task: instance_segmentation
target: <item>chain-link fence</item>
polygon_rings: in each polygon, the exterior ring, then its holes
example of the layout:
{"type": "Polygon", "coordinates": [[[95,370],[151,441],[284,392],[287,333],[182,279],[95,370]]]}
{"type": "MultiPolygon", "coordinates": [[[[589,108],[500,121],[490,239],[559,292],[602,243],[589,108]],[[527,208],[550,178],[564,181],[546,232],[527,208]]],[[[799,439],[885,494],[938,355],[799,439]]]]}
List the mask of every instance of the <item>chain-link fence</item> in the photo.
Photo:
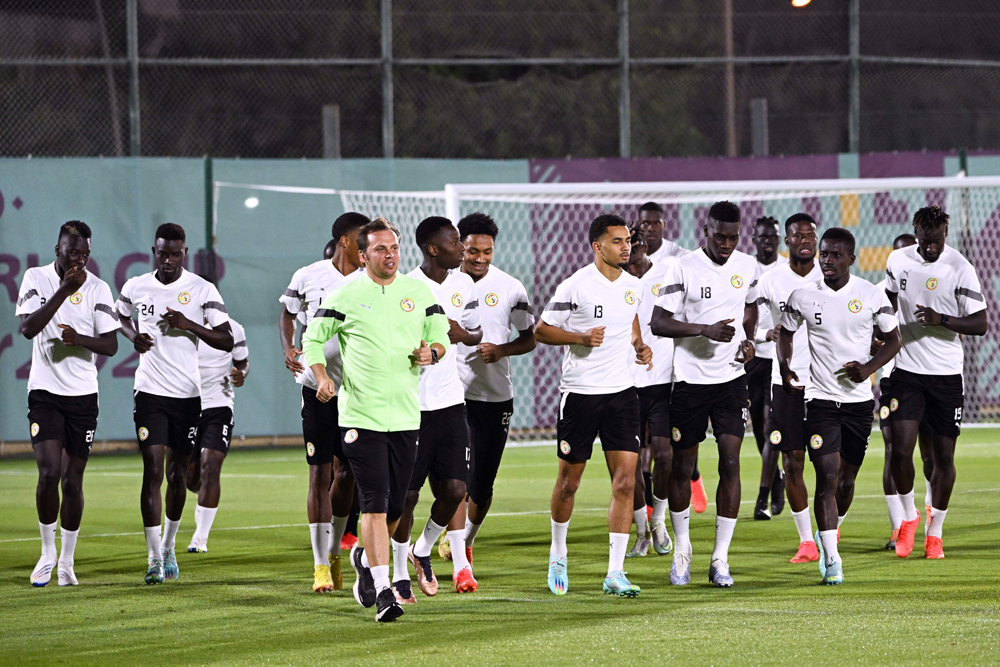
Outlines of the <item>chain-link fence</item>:
{"type": "Polygon", "coordinates": [[[794,154],[1000,147],[1000,45],[992,32],[1000,17],[1000,4],[987,0],[822,0],[797,10],[788,0],[244,0],[7,0],[0,2],[0,155],[123,155],[251,157],[461,157],[478,158],[745,155],[755,152],[794,154]],[[755,124],[750,105],[766,99],[766,111],[755,124]],[[766,128],[768,142],[753,141],[766,128]]]}

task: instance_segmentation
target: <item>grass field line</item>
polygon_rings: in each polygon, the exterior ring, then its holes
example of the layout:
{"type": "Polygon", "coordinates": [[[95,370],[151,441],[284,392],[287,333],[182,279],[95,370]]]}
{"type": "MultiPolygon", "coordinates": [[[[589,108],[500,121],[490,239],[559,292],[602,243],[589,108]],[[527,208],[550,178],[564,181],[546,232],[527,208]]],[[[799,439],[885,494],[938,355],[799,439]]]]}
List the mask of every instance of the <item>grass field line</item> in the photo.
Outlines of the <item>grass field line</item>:
{"type": "MultiPolygon", "coordinates": [[[[219,527],[213,528],[213,532],[223,531],[256,530],[283,528],[299,528],[308,527],[309,523],[298,523],[294,524],[278,524],[251,526],[219,527]]],[[[509,517],[550,514],[549,509],[515,512],[493,512],[488,516],[497,517],[509,517]]],[[[122,533],[84,534],[79,537],[86,539],[108,537],[140,537],[145,535],[141,532],[120,532],[122,533]]],[[[954,495],[1000,492],[1000,488],[986,488],[955,491],[954,495]]],[[[0,543],[9,543],[35,541],[40,541],[40,537],[1,539],[0,543]]],[[[597,507],[593,508],[574,508],[574,513],[606,512],[608,507],[597,507]]],[[[884,499],[884,494],[877,495],[856,495],[853,499],[884,499]]],[[[740,505],[754,505],[756,500],[742,500],[740,505]]],[[[178,530],[178,534],[193,533],[192,529],[178,530]]],[[[714,506],[715,502],[709,502],[708,506],[714,506]]]]}

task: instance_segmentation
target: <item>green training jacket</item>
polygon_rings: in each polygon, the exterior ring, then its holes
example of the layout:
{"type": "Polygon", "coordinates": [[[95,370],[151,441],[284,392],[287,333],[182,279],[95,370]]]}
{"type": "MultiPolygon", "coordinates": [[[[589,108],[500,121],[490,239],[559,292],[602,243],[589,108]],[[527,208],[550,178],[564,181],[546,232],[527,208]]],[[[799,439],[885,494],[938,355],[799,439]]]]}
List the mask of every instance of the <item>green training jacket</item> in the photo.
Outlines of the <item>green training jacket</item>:
{"type": "Polygon", "coordinates": [[[324,344],[334,336],[338,336],[343,362],[343,383],[338,389],[339,425],[346,428],[361,428],[381,432],[390,432],[420,429],[420,413],[418,387],[420,367],[414,364],[411,355],[423,339],[429,345],[439,342],[447,351],[449,325],[444,311],[427,285],[419,280],[398,273],[391,284],[383,286],[376,283],[366,274],[331,293],[325,298],[303,336],[303,351],[306,365],[325,364],[324,344]]]}

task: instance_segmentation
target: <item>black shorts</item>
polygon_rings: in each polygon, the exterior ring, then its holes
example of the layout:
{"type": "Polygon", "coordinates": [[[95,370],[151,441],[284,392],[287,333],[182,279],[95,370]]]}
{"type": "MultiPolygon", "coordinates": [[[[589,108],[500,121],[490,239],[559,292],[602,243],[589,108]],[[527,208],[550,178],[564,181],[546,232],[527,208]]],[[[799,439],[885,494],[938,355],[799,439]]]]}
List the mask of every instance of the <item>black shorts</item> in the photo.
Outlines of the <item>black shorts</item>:
{"type": "Polygon", "coordinates": [[[769,406],[771,401],[772,365],[772,359],[754,356],[745,366],[749,402],[751,414],[763,414],[764,407],[769,406]]]}
{"type": "Polygon", "coordinates": [[[572,463],[586,462],[591,458],[595,439],[599,434],[604,451],[622,451],[639,452],[641,443],[639,432],[639,398],[634,386],[616,393],[591,395],[571,393],[562,393],[557,427],[558,457],[572,463]]]}
{"type": "Polygon", "coordinates": [[[806,451],[808,439],[806,433],[804,392],[800,391],[792,393],[787,392],[782,385],[771,385],[770,411],[766,421],[766,433],[773,448],[778,451],[806,451]]]}
{"type": "Polygon", "coordinates": [[[33,390],[28,393],[28,415],[32,445],[51,440],[60,441],[68,454],[76,458],[87,460],[92,446],[96,430],[99,410],[97,393],[79,396],[62,396],[43,390],[33,390]]]}
{"type": "Polygon", "coordinates": [[[645,447],[647,429],[650,438],[657,437],[670,438],[670,414],[671,384],[660,384],[637,388],[639,403],[639,430],[641,446],[645,447]]]}
{"type": "Polygon", "coordinates": [[[432,481],[451,479],[467,482],[469,473],[469,462],[471,453],[465,403],[462,403],[438,410],[422,411],[417,455],[409,485],[410,490],[419,490],[429,476],[432,481]]]}
{"type": "Polygon", "coordinates": [[[891,376],[890,399],[889,407],[891,415],[890,419],[905,421],[920,421],[925,417],[930,428],[937,434],[950,438],[957,438],[960,433],[964,407],[963,379],[961,375],[928,375],[918,374],[895,368],[891,376]]]}
{"type": "Polygon", "coordinates": [[[228,407],[217,407],[203,410],[197,425],[196,435],[193,444],[192,456],[200,457],[200,450],[209,449],[226,454],[230,446],[234,422],[233,410],[228,407]]]}
{"type": "Polygon", "coordinates": [[[826,454],[839,453],[842,459],[851,465],[860,466],[863,462],[870,438],[873,419],[874,400],[850,403],[841,403],[820,399],[812,399],[806,402],[806,432],[809,438],[809,452],[811,461],[826,454]]]}
{"type": "Polygon", "coordinates": [[[302,406],[301,413],[303,434],[308,464],[313,465],[331,464],[334,456],[343,460],[344,456],[342,448],[338,420],[338,408],[336,395],[328,403],[323,403],[318,400],[316,390],[302,386],[302,406]]]}
{"type": "Polygon", "coordinates": [[[478,505],[482,505],[493,497],[494,484],[507,440],[510,419],[513,413],[513,399],[500,402],[488,402],[467,400],[466,405],[471,454],[469,466],[467,491],[471,499],[478,505]]]}
{"type": "Polygon", "coordinates": [[[342,450],[354,474],[361,512],[376,514],[385,513],[389,522],[398,520],[402,513],[410,479],[417,452],[419,431],[379,432],[365,429],[341,428],[342,450]]]}
{"type": "Polygon", "coordinates": [[[190,456],[201,411],[200,404],[200,397],[182,398],[168,397],[137,391],[134,395],[134,421],[140,448],[147,445],[166,445],[180,456],[190,456]]]}
{"type": "Polygon", "coordinates": [[[721,435],[731,435],[744,438],[749,412],[748,392],[745,375],[725,383],[710,385],[691,384],[684,382],[675,382],[671,402],[672,427],[671,436],[674,449],[689,449],[699,444],[705,439],[710,418],[716,440],[721,435]]]}

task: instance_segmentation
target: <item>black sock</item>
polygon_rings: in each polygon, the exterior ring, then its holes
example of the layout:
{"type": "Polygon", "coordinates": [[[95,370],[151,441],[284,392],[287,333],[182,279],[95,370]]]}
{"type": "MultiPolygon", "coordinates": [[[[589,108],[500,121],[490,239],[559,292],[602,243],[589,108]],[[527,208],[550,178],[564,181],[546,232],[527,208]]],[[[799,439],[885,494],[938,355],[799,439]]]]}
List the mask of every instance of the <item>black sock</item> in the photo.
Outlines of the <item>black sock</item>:
{"type": "Polygon", "coordinates": [[[701,476],[696,464],[691,477],[691,481],[694,482],[698,481],[698,480],[701,476]]]}
{"type": "Polygon", "coordinates": [[[767,502],[771,491],[770,487],[761,486],[759,489],[758,502],[767,502]]]}
{"type": "Polygon", "coordinates": [[[645,490],[644,494],[646,506],[653,506],[653,494],[651,472],[642,471],[642,474],[644,482],[645,490]]]}

